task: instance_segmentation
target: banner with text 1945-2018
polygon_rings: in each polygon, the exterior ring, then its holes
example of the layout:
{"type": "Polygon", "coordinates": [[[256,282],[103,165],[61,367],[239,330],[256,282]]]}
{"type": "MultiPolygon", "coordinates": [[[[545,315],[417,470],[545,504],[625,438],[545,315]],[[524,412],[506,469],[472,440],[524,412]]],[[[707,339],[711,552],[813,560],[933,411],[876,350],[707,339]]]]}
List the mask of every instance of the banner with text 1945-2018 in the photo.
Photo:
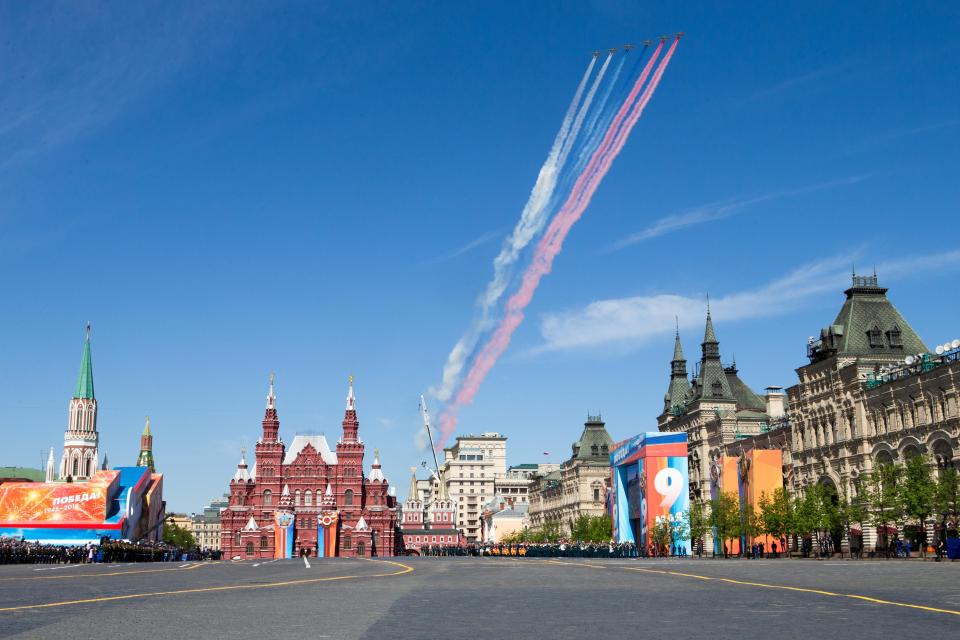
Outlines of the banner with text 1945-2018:
{"type": "Polygon", "coordinates": [[[57,483],[6,483],[0,486],[0,527],[62,526],[67,527],[102,524],[106,518],[109,503],[117,489],[119,471],[99,471],[87,482],[57,483]]]}

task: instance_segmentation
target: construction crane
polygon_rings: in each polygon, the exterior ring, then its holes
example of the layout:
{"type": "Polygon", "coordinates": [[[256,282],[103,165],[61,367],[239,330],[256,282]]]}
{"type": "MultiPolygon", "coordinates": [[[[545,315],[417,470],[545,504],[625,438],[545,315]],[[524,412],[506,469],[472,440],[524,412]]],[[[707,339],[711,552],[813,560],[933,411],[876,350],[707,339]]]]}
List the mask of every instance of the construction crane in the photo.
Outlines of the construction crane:
{"type": "Polygon", "coordinates": [[[420,409],[425,429],[427,433],[430,448],[435,466],[436,479],[443,485],[443,478],[440,471],[432,434],[432,430],[430,425],[430,421],[426,403],[423,395],[420,396],[420,409]]]}

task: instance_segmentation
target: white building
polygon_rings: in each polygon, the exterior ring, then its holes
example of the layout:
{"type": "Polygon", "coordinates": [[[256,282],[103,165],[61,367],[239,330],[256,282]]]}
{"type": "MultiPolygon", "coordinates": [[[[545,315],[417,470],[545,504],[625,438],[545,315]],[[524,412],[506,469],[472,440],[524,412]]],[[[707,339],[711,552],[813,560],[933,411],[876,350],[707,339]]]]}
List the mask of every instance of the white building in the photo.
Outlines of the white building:
{"type": "Polygon", "coordinates": [[[506,477],[506,437],[496,432],[488,432],[478,435],[459,436],[454,445],[444,450],[443,475],[448,494],[457,506],[457,528],[463,531],[469,542],[476,542],[481,540],[480,520],[484,505],[496,494],[496,479],[506,477]]]}

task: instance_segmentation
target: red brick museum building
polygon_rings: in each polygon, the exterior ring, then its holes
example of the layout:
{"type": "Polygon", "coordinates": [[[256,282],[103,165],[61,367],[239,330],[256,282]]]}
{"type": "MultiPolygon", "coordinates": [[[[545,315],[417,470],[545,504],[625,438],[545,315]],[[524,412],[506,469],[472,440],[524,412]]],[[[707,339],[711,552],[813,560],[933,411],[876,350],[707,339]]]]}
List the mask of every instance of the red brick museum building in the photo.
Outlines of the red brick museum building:
{"type": "Polygon", "coordinates": [[[288,446],[280,436],[273,383],[271,379],[261,436],[256,445],[254,466],[249,468],[243,455],[230,483],[229,504],[221,513],[221,548],[226,559],[275,558],[274,517],[277,511],[290,513],[294,516],[293,555],[318,556],[318,516],[335,512],[337,524],[336,555],[346,557],[390,556],[395,554],[397,510],[396,497],[391,494],[376,453],[368,476],[364,476],[364,444],[360,437],[351,377],[342,426],[342,436],[332,450],[323,435],[296,435],[288,446]]]}

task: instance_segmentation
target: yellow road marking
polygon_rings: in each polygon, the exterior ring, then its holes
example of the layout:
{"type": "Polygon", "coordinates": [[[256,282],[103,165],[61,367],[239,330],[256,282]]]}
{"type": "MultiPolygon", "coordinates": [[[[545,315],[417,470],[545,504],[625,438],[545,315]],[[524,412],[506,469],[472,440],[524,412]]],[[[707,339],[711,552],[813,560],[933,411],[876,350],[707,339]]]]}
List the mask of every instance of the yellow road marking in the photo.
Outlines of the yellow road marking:
{"type": "Polygon", "coordinates": [[[102,577],[124,575],[131,575],[149,573],[177,571],[186,571],[198,568],[202,566],[207,566],[220,563],[214,562],[208,562],[195,564],[184,568],[178,567],[159,569],[151,569],[127,571],[120,571],[100,573],[80,574],[75,573],[44,576],[37,576],[10,578],[0,578],[0,581],[52,580],[102,577]]]}
{"type": "MultiPolygon", "coordinates": [[[[659,570],[636,567],[625,567],[614,564],[614,568],[621,568],[630,571],[687,577],[707,581],[724,582],[744,586],[809,593],[826,596],[861,600],[877,604],[901,607],[931,612],[948,614],[960,616],[960,611],[915,604],[892,601],[855,594],[847,594],[817,589],[745,581],[729,578],[701,575],[669,570],[659,570]]],[[[578,562],[564,562],[551,560],[550,563],[604,569],[609,567],[578,562]]]]}
{"type": "Polygon", "coordinates": [[[341,580],[397,576],[415,571],[412,567],[398,562],[390,561],[374,561],[370,562],[380,562],[401,567],[399,571],[366,575],[352,575],[292,580],[261,584],[240,584],[143,593],[109,596],[58,602],[16,606],[0,608],[0,613],[31,609],[37,609],[134,599],[208,592],[257,589],[310,584],[341,580]]]}

